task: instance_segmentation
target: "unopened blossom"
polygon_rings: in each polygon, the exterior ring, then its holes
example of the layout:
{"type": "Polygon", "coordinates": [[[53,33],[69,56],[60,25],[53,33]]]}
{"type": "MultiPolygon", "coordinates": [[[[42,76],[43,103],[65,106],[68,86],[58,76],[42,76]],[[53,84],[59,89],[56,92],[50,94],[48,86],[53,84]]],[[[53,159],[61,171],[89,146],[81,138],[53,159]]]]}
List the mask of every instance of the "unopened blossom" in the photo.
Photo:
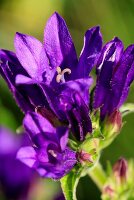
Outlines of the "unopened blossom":
{"type": "Polygon", "coordinates": [[[67,145],[68,139],[68,128],[63,126],[55,128],[49,121],[40,115],[37,114],[33,112],[27,113],[24,119],[24,126],[27,132],[30,136],[31,140],[33,144],[32,146],[23,147],[19,150],[17,154],[17,158],[27,165],[32,168],[35,168],[42,177],[57,179],[59,179],[65,175],[73,168],[77,161],[76,158],[76,152],[72,151],[67,145]]]}
{"type": "Polygon", "coordinates": [[[113,167],[113,169],[114,175],[118,182],[120,183],[126,181],[127,177],[128,165],[127,160],[123,158],[120,158],[115,164],[113,167]]]}
{"type": "Polygon", "coordinates": [[[32,189],[32,186],[35,182],[37,178],[37,174],[30,168],[18,160],[16,158],[16,154],[19,148],[23,146],[27,145],[30,143],[28,138],[27,135],[21,135],[17,136],[7,129],[3,127],[0,127],[0,190],[4,199],[23,200],[28,200],[29,190],[32,189]]]}
{"type": "Polygon", "coordinates": [[[53,115],[57,122],[56,116],[62,123],[69,125],[77,140],[83,140],[86,134],[92,132],[92,127],[89,115],[89,89],[93,81],[89,74],[93,67],[97,62],[102,46],[102,39],[99,27],[94,27],[90,29],[85,33],[83,49],[78,60],[75,48],[71,36],[63,19],[58,13],[54,13],[47,22],[44,33],[44,40],[43,44],[38,40],[31,36],[19,33],[16,33],[14,45],[15,45],[15,53],[5,50],[0,51],[1,68],[0,69],[1,74],[6,81],[18,104],[24,112],[38,110],[35,108],[43,107],[41,113],[47,113],[47,117],[53,115]],[[65,98],[63,99],[64,94],[65,98]]]}
{"type": "Polygon", "coordinates": [[[94,106],[93,104],[94,109],[100,108],[101,113],[101,117],[103,120],[106,115],[110,115],[115,111],[119,109],[125,101],[128,95],[129,89],[131,84],[134,79],[134,45],[132,45],[128,46],[125,51],[121,40],[116,37],[105,45],[103,48],[97,63],[97,80],[94,99],[94,106]]]}
{"type": "Polygon", "coordinates": [[[127,161],[126,159],[122,157],[114,164],[113,169],[111,165],[111,171],[110,168],[110,164],[109,167],[109,174],[107,177],[106,181],[103,186],[101,199],[102,198],[104,200],[108,200],[125,199],[134,199],[134,186],[133,182],[134,178],[134,161],[132,160],[127,161]]]}

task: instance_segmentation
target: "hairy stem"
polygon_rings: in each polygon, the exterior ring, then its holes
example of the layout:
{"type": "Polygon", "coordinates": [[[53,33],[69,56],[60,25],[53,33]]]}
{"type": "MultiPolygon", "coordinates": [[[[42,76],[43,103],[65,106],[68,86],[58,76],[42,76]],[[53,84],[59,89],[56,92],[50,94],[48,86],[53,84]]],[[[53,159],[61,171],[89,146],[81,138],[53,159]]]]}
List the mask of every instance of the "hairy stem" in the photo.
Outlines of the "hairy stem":
{"type": "Polygon", "coordinates": [[[107,177],[100,163],[98,162],[93,168],[88,171],[88,174],[95,184],[96,184],[100,191],[102,191],[103,185],[105,184],[107,177]]]}

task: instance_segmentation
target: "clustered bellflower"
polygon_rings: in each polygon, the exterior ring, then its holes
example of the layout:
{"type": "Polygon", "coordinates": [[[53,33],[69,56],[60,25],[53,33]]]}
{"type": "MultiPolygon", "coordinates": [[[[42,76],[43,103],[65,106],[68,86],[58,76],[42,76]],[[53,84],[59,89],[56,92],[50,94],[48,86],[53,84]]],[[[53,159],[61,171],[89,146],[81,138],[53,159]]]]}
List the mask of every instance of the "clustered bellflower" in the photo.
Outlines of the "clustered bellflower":
{"type": "Polygon", "coordinates": [[[76,161],[76,153],[69,148],[67,147],[68,135],[68,129],[65,127],[58,127],[56,128],[52,126],[50,122],[41,116],[35,113],[29,113],[25,116],[24,121],[24,126],[27,132],[29,133],[33,143],[36,146],[32,147],[31,146],[23,147],[18,151],[17,157],[19,158],[19,159],[30,167],[37,169],[37,170],[41,176],[55,179],[59,179],[71,170],[74,165],[75,165],[76,161]]]}
{"type": "MultiPolygon", "coordinates": [[[[15,41],[15,53],[5,50],[0,50],[0,58],[1,62],[0,73],[6,81],[18,104],[25,114],[23,124],[31,139],[33,145],[20,149],[17,155],[17,157],[29,166],[37,169],[40,174],[45,177],[49,177],[55,179],[59,179],[71,170],[77,164],[78,158],[83,155],[89,158],[90,156],[83,152],[78,157],[77,149],[73,150],[69,146],[69,139],[81,144],[87,137],[94,133],[95,129],[93,126],[90,114],[95,114],[95,110],[100,110],[100,121],[102,121],[108,116],[110,116],[114,113],[119,113],[118,110],[127,98],[130,85],[134,78],[134,45],[130,45],[124,52],[122,41],[116,38],[109,42],[102,48],[102,36],[99,27],[94,27],[88,30],[85,34],[83,48],[78,59],[76,51],[71,37],[64,20],[58,13],[54,13],[47,22],[44,33],[44,40],[43,44],[33,37],[16,32],[15,41]],[[93,91],[93,98],[90,100],[89,90],[94,80],[89,75],[95,65],[97,77],[95,89],[93,91]]],[[[85,157],[80,159],[85,160],[85,157]]]]}
{"type": "Polygon", "coordinates": [[[99,58],[96,66],[97,76],[97,82],[95,92],[94,101],[93,105],[94,109],[100,108],[101,112],[101,118],[104,119],[106,115],[111,115],[112,113],[117,111],[122,105],[125,101],[128,95],[130,85],[134,79],[134,45],[132,45],[128,46],[125,51],[123,45],[123,44],[121,40],[120,40],[116,37],[105,45],[102,50],[101,54],[99,58]]]}
{"type": "Polygon", "coordinates": [[[23,146],[27,146],[30,142],[28,136],[25,134],[17,135],[17,136],[7,129],[3,127],[0,127],[0,195],[2,191],[2,195],[4,199],[23,200],[23,199],[27,200],[29,195],[29,192],[37,179],[37,175],[35,171],[27,166],[17,159],[16,158],[17,151],[23,146]]]}

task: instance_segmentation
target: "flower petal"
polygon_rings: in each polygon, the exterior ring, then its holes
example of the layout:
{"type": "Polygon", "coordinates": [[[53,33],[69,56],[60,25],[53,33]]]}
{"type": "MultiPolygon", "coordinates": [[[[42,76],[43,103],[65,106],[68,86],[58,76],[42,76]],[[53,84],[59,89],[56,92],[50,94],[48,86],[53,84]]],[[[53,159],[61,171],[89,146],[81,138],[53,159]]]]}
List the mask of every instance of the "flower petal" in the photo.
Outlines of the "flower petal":
{"type": "Polygon", "coordinates": [[[112,105],[111,112],[116,108],[118,108],[123,104],[126,99],[128,95],[129,89],[131,84],[134,79],[134,45],[130,45],[124,52],[121,59],[119,64],[113,75],[112,81],[112,97],[111,95],[112,101],[112,105]]]}
{"type": "Polygon", "coordinates": [[[117,38],[114,38],[114,39],[106,44],[103,49],[98,62],[97,67],[97,74],[98,74],[96,87],[95,91],[94,104],[94,108],[96,109],[100,107],[101,107],[101,115],[105,116],[109,109],[108,107],[110,106],[109,104],[110,98],[109,96],[111,92],[111,82],[112,76],[117,64],[118,63],[123,51],[123,45],[121,41],[117,38]]]}
{"type": "Polygon", "coordinates": [[[43,90],[49,104],[51,108],[56,115],[62,122],[66,121],[66,116],[64,112],[65,111],[62,111],[59,105],[60,101],[59,94],[60,96],[60,91],[57,87],[57,90],[54,88],[50,86],[45,84],[41,84],[43,90]]]}
{"type": "Polygon", "coordinates": [[[30,134],[31,138],[34,138],[37,134],[41,134],[45,136],[43,137],[47,137],[47,139],[54,141],[55,137],[56,129],[52,126],[48,120],[44,118],[40,115],[33,112],[28,112],[30,113],[27,113],[23,121],[24,126],[27,132],[30,134]]]}
{"type": "Polygon", "coordinates": [[[65,149],[67,145],[68,139],[69,134],[68,129],[67,127],[57,127],[57,128],[56,132],[57,130],[57,135],[59,139],[60,146],[62,151],[65,150],[65,149]]]}
{"type": "Polygon", "coordinates": [[[42,43],[33,37],[19,33],[16,33],[15,42],[15,44],[16,54],[20,62],[29,75],[33,78],[39,81],[42,81],[42,75],[45,70],[44,69],[44,65],[41,64],[41,59],[45,59],[42,61],[47,64],[47,58],[44,50],[44,58],[42,55],[43,47],[42,43]]]}
{"type": "Polygon", "coordinates": [[[62,152],[61,157],[57,164],[55,164],[48,162],[50,163],[39,164],[36,168],[40,175],[47,178],[51,178],[55,180],[58,180],[64,176],[73,168],[77,161],[76,158],[76,152],[75,152],[68,148],[66,148],[65,151],[62,152]]]}
{"type": "Polygon", "coordinates": [[[100,32],[100,28],[98,27],[94,27],[90,29],[85,33],[84,41],[84,45],[79,59],[79,63],[77,69],[75,71],[77,78],[86,78],[88,77],[90,72],[92,69],[96,64],[102,47],[102,36],[100,32]]]}
{"type": "Polygon", "coordinates": [[[91,86],[93,83],[93,78],[91,77],[87,77],[89,78],[85,78],[77,79],[72,81],[68,81],[62,84],[61,83],[59,87],[61,91],[66,90],[68,88],[69,88],[78,92],[81,96],[85,102],[88,107],[89,103],[89,90],[91,86]]]}
{"type": "Polygon", "coordinates": [[[8,86],[16,100],[21,109],[25,112],[28,110],[32,110],[32,106],[29,100],[26,96],[26,95],[23,90],[19,89],[16,87],[15,80],[16,75],[21,73],[25,75],[25,76],[29,76],[28,75],[24,69],[23,69],[16,56],[13,52],[5,50],[0,50],[0,58],[1,62],[0,67],[0,72],[5,81],[7,82],[8,86]]]}
{"type": "Polygon", "coordinates": [[[53,76],[56,71],[56,67],[60,66],[63,69],[62,67],[67,68],[65,67],[69,67],[71,69],[77,62],[77,57],[74,45],[71,37],[64,20],[63,19],[59,14],[55,12],[50,18],[47,23],[44,34],[45,34],[44,39],[44,44],[47,55],[49,59],[50,65],[52,68],[52,74],[53,76]]]}
{"type": "Polygon", "coordinates": [[[25,164],[30,167],[33,167],[35,165],[36,161],[36,152],[33,147],[29,146],[24,147],[20,148],[18,152],[17,153],[16,159],[17,158],[18,159],[25,164]]]}
{"type": "Polygon", "coordinates": [[[15,81],[17,85],[22,84],[33,84],[36,82],[34,80],[29,77],[25,76],[21,74],[18,74],[16,77],[16,81],[15,81]]]}
{"type": "Polygon", "coordinates": [[[84,140],[84,139],[87,134],[92,133],[92,127],[91,120],[89,116],[89,110],[88,108],[79,94],[80,93],[75,92],[75,91],[73,92],[70,90],[67,91],[62,93],[60,97],[60,100],[62,108],[66,114],[67,117],[71,127],[73,133],[77,140],[84,140]]]}

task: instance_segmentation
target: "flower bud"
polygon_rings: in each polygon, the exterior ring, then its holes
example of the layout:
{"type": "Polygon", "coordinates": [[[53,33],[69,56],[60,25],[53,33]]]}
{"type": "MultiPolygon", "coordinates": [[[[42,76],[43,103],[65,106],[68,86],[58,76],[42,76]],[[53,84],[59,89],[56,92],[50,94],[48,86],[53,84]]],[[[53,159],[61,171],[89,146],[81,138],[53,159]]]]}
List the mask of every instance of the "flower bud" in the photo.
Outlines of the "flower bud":
{"type": "Polygon", "coordinates": [[[112,127],[111,127],[114,132],[116,133],[120,132],[120,131],[122,127],[122,118],[121,114],[119,110],[115,110],[108,118],[107,120],[109,121],[107,121],[109,125],[112,125],[112,127]]]}
{"type": "Polygon", "coordinates": [[[118,111],[120,110],[117,110],[115,111],[109,116],[105,119],[102,130],[103,135],[105,139],[102,143],[102,144],[101,148],[103,149],[109,145],[115,138],[120,131],[122,127],[122,117],[120,112],[118,111]]]}
{"type": "Polygon", "coordinates": [[[93,163],[92,155],[82,150],[78,153],[78,160],[79,160],[81,164],[88,163],[93,163]]]}
{"type": "Polygon", "coordinates": [[[118,182],[121,183],[126,182],[127,177],[128,165],[127,161],[123,158],[120,158],[115,164],[113,167],[113,169],[114,175],[118,182]]]}
{"type": "Polygon", "coordinates": [[[78,160],[82,165],[86,165],[90,167],[90,166],[94,165],[96,161],[97,161],[99,156],[98,153],[99,143],[99,139],[97,138],[88,138],[80,145],[79,150],[80,151],[76,154],[78,154],[77,157],[78,155],[78,160]]]}
{"type": "Polygon", "coordinates": [[[103,200],[115,200],[119,199],[123,200],[134,199],[134,183],[133,185],[134,177],[134,160],[131,160],[127,161],[123,158],[120,158],[114,165],[112,169],[110,165],[108,167],[109,177],[108,175],[105,183],[103,187],[103,191],[102,196],[101,196],[103,200]],[[113,170],[110,170],[111,169],[113,170]]]}
{"type": "Polygon", "coordinates": [[[104,187],[103,191],[103,195],[105,195],[109,197],[110,197],[110,200],[114,195],[114,191],[110,185],[108,185],[104,187]]]}

